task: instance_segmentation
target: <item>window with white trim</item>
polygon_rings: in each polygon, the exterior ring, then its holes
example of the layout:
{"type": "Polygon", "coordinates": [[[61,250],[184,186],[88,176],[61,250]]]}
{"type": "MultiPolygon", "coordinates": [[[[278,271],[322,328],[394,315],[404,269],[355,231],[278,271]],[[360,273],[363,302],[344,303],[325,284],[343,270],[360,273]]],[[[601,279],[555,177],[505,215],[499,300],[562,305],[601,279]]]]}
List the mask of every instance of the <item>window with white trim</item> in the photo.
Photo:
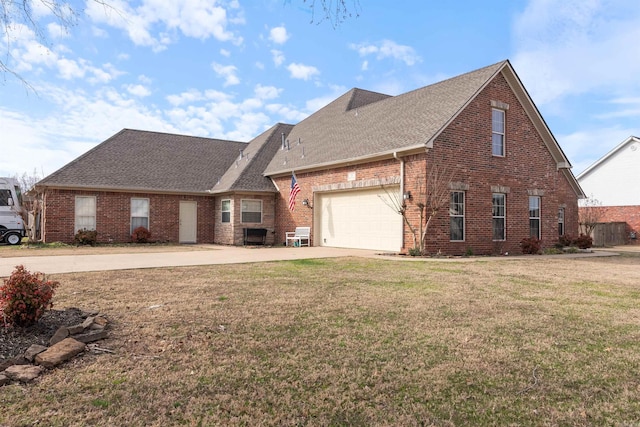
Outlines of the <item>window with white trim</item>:
{"type": "Polygon", "coordinates": [[[505,157],[505,111],[498,109],[492,109],[492,155],[494,156],[505,157]]]}
{"type": "Polygon", "coordinates": [[[262,223],[262,200],[249,199],[241,200],[241,223],[262,223]]]}
{"type": "Polygon", "coordinates": [[[540,239],[541,235],[541,227],[540,204],[540,196],[529,196],[529,217],[530,233],[530,237],[534,237],[540,239]]]}
{"type": "Polygon", "coordinates": [[[89,230],[96,230],[96,196],[75,196],[75,218],[74,233],[84,229],[89,230]]]}
{"type": "Polygon", "coordinates": [[[492,202],[492,225],[493,241],[502,241],[506,239],[506,195],[501,193],[493,193],[492,202]]]}
{"type": "Polygon", "coordinates": [[[130,233],[132,234],[135,229],[141,226],[149,230],[149,199],[145,198],[131,198],[131,228],[130,233]]]}
{"type": "Polygon", "coordinates": [[[228,200],[222,200],[221,203],[221,222],[224,223],[230,223],[231,219],[231,200],[226,199],[228,200]]]}
{"type": "Polygon", "coordinates": [[[560,207],[558,211],[558,235],[561,236],[565,234],[565,209],[566,208],[560,207]]]}
{"type": "Polygon", "coordinates": [[[465,206],[465,193],[462,191],[453,191],[451,193],[449,214],[450,212],[450,241],[464,241],[465,206]]]}

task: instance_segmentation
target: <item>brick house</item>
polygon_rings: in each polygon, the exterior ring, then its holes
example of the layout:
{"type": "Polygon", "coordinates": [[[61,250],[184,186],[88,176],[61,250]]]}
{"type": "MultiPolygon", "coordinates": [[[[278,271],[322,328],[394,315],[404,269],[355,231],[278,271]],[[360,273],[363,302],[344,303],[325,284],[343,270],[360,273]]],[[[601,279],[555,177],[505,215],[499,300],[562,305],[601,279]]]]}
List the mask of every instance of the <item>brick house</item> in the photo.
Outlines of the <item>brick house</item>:
{"type": "Polygon", "coordinates": [[[598,202],[601,206],[579,207],[580,210],[594,209],[598,211],[598,221],[602,223],[626,223],[625,239],[629,243],[638,245],[638,234],[640,230],[640,170],[638,166],[640,162],[640,137],[630,136],[582,172],[577,178],[580,184],[589,198],[598,202]]]}
{"type": "Polygon", "coordinates": [[[247,144],[149,132],[124,130],[41,181],[36,187],[43,200],[42,239],[46,241],[69,241],[82,223],[97,228],[99,241],[126,241],[133,225],[148,223],[152,236],[159,240],[243,245],[246,229],[266,230],[266,244],[284,244],[285,233],[299,226],[311,226],[311,245],[363,248],[397,252],[413,248],[413,235],[390,201],[405,203],[407,220],[417,228],[419,212],[417,208],[429,186],[429,172],[438,168],[451,174],[445,183],[448,202],[432,221],[427,238],[426,251],[453,254],[518,252],[522,237],[538,236],[546,247],[554,244],[562,233],[577,234],[577,199],[584,196],[566,157],[508,61],[502,62],[400,95],[391,96],[354,88],[296,125],[277,124],[247,144]],[[294,210],[289,209],[289,193],[294,173],[300,189],[294,210]],[[189,238],[185,238],[185,224],[196,224],[189,238]]]}

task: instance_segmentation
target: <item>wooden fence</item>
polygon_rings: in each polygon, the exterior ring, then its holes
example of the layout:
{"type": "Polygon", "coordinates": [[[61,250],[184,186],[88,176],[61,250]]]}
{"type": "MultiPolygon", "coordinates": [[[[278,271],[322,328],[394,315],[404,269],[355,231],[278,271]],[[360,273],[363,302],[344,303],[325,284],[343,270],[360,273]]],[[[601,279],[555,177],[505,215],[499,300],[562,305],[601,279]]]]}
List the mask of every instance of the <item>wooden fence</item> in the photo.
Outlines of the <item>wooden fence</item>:
{"type": "Polygon", "coordinates": [[[629,243],[629,228],[626,222],[611,222],[607,223],[597,223],[592,233],[593,241],[593,245],[598,247],[622,245],[629,243]]]}

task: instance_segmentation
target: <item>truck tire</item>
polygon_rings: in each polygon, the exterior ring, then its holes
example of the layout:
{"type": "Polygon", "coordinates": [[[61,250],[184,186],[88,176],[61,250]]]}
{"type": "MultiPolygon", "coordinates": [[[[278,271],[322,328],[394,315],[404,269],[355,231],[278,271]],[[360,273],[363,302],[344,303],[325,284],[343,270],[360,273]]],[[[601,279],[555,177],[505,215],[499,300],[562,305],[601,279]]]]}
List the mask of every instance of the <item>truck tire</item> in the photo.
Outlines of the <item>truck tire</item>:
{"type": "Polygon", "coordinates": [[[4,241],[10,245],[16,245],[20,244],[22,239],[20,235],[17,233],[10,233],[6,235],[5,234],[4,241]]]}

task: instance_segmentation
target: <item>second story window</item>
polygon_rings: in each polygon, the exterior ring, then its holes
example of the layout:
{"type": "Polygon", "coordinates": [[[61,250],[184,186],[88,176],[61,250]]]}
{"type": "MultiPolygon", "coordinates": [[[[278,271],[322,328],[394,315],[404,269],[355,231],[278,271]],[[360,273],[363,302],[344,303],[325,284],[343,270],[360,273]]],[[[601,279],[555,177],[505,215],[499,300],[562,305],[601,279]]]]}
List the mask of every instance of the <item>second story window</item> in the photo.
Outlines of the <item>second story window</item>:
{"type": "Polygon", "coordinates": [[[505,111],[498,109],[492,109],[492,155],[494,156],[505,157],[505,111]]]}

